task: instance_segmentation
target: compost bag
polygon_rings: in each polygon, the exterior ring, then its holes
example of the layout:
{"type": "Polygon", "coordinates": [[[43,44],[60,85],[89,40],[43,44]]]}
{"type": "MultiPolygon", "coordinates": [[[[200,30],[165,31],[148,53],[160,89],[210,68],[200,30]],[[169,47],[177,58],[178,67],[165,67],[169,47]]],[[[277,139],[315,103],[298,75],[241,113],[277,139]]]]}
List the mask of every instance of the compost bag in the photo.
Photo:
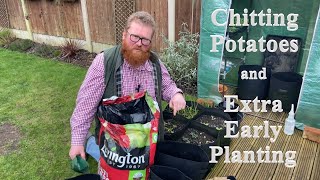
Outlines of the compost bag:
{"type": "Polygon", "coordinates": [[[148,179],[150,166],[155,163],[154,162],[158,132],[158,124],[160,116],[160,113],[158,105],[146,92],[141,92],[130,96],[116,97],[112,97],[108,99],[104,99],[98,108],[97,116],[101,124],[99,135],[100,160],[99,173],[102,179],[117,180],[131,180],[134,178],[148,179]]]}

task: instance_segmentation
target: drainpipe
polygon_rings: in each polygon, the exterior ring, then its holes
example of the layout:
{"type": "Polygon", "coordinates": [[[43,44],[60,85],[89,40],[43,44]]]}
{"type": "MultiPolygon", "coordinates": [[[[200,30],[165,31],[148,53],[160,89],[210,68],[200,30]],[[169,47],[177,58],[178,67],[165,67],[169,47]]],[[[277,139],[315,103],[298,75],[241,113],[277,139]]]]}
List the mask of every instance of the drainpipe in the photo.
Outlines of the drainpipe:
{"type": "Polygon", "coordinates": [[[174,42],[175,40],[175,0],[168,0],[168,39],[170,42],[174,42]]]}
{"type": "Polygon", "coordinates": [[[86,0],[81,0],[81,5],[83,21],[84,28],[86,41],[87,49],[89,52],[93,52],[93,50],[91,38],[88,16],[87,8],[86,4],[86,0]]]}
{"type": "Polygon", "coordinates": [[[29,19],[30,18],[29,14],[25,5],[25,0],[21,0],[21,3],[23,12],[26,25],[27,30],[29,35],[29,39],[33,41],[34,40],[32,31],[31,26],[29,19]]]}

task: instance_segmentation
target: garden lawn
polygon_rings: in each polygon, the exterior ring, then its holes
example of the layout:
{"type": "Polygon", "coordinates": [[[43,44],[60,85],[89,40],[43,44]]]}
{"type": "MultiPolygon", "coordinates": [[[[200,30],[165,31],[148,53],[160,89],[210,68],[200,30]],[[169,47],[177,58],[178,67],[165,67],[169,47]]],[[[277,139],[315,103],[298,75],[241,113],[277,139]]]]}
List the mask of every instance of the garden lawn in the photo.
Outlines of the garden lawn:
{"type": "MultiPolygon", "coordinates": [[[[87,69],[78,67],[73,65],[41,58],[33,55],[15,52],[3,49],[0,50],[0,124],[11,124],[16,126],[20,130],[21,138],[17,148],[8,154],[0,154],[0,179],[28,179],[32,180],[41,179],[63,179],[73,177],[79,174],[70,169],[70,160],[68,154],[70,146],[70,125],[69,120],[72,114],[75,104],[76,95],[86,73],[87,69]]],[[[96,173],[97,169],[97,164],[89,157],[90,169],[90,173],[96,173]]],[[[4,137],[0,137],[0,140],[4,137]]]]}

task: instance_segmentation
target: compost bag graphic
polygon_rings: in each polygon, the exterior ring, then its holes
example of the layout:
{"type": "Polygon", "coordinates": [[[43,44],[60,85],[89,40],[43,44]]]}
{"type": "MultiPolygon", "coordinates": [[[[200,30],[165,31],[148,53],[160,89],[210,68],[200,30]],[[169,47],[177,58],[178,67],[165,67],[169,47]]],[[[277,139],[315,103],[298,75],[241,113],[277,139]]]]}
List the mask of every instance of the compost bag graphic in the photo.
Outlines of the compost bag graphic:
{"type": "Polygon", "coordinates": [[[158,122],[160,117],[160,113],[158,105],[146,92],[141,92],[130,96],[116,97],[112,97],[108,99],[104,99],[98,109],[97,116],[101,124],[99,135],[100,161],[99,173],[103,179],[117,180],[126,179],[126,180],[134,178],[138,174],[142,179],[146,179],[149,175],[149,168],[154,162],[158,131],[158,122]]]}

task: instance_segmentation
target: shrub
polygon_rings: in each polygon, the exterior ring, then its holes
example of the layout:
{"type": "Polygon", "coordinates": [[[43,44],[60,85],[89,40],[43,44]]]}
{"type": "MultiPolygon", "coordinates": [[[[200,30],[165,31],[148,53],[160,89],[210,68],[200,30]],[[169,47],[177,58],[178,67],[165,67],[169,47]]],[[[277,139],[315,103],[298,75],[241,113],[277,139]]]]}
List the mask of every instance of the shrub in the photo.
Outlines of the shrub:
{"type": "Polygon", "coordinates": [[[33,41],[32,41],[28,39],[17,39],[8,45],[8,49],[12,50],[13,51],[17,51],[24,52],[26,51],[33,46],[33,41]]]}
{"type": "Polygon", "coordinates": [[[75,55],[76,55],[77,51],[79,51],[81,49],[82,45],[79,41],[71,40],[66,40],[64,44],[61,47],[61,53],[62,59],[67,58],[69,58],[75,55]]]}
{"type": "Polygon", "coordinates": [[[53,57],[57,57],[61,55],[61,51],[57,49],[55,51],[54,49],[53,56],[53,57]]]}
{"type": "Polygon", "coordinates": [[[57,49],[55,47],[48,45],[47,45],[43,43],[44,44],[39,45],[34,51],[34,55],[35,54],[39,56],[46,57],[56,57],[60,55],[60,51],[58,49],[59,53],[57,56],[56,53],[57,49]]]}
{"type": "MultiPolygon", "coordinates": [[[[197,81],[197,60],[199,45],[198,41],[199,35],[198,33],[192,33],[187,30],[178,32],[180,37],[177,41],[173,42],[169,42],[167,38],[164,37],[164,42],[166,43],[167,47],[163,49],[161,55],[161,59],[168,70],[168,71],[172,78],[176,83],[178,87],[182,89],[183,91],[193,95],[196,93],[197,81]]],[[[183,26],[187,26],[184,23],[183,26]]]]}
{"type": "Polygon", "coordinates": [[[6,29],[2,30],[0,32],[0,46],[7,47],[10,43],[14,41],[15,39],[14,35],[12,34],[10,30],[6,29]]]}

